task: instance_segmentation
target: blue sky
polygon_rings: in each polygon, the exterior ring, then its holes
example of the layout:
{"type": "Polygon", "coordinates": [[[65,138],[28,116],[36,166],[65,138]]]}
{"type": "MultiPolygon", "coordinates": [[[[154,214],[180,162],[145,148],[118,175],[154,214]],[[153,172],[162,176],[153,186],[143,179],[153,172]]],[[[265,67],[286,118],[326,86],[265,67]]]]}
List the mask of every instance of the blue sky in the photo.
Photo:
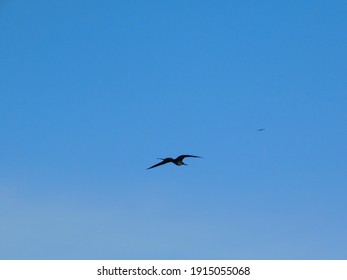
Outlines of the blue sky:
{"type": "Polygon", "coordinates": [[[0,224],[0,259],[347,259],[347,146],[347,86],[346,82],[347,64],[347,1],[97,1],[93,0],[75,1],[14,0],[0,2],[0,224]],[[158,162],[157,157],[175,157],[181,154],[199,155],[204,159],[185,159],[188,166],[178,167],[170,164],[149,170],[145,169],[158,162]],[[255,131],[263,127],[267,129],[262,132],[255,131]]]}

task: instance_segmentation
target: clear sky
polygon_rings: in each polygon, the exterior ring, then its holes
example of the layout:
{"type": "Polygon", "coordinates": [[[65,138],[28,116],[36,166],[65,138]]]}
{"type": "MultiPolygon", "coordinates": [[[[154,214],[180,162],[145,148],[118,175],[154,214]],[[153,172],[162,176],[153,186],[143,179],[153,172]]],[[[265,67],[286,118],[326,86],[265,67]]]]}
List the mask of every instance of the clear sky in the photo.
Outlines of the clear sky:
{"type": "Polygon", "coordinates": [[[262,1],[226,1],[58,0],[2,0],[0,7],[0,259],[347,259],[347,4],[346,0],[262,1]],[[187,166],[179,167],[169,164],[150,170],[145,169],[158,162],[157,157],[175,157],[181,154],[200,155],[203,159],[186,159],[187,166]]]}

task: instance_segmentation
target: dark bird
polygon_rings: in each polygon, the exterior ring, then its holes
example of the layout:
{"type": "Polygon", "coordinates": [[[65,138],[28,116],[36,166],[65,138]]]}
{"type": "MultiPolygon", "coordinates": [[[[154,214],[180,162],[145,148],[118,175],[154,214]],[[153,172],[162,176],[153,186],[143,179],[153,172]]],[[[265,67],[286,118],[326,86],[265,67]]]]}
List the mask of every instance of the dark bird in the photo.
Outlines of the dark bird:
{"type": "Polygon", "coordinates": [[[260,128],[256,131],[259,132],[264,131],[266,129],[264,128],[260,128]]]}
{"type": "Polygon", "coordinates": [[[167,163],[171,162],[178,166],[184,165],[188,165],[183,162],[184,157],[185,158],[188,157],[197,158],[201,158],[200,156],[188,155],[181,155],[174,159],[172,158],[158,158],[162,160],[161,162],[154,165],[146,169],[149,169],[157,167],[161,165],[163,165],[167,163]]]}

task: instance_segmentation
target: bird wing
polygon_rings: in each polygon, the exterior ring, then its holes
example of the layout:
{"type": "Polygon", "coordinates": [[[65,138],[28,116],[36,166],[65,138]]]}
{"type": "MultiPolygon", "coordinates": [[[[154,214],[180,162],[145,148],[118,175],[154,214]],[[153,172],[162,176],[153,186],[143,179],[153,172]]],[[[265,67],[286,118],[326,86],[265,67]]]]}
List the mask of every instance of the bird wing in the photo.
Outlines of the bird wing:
{"type": "Polygon", "coordinates": [[[176,160],[180,161],[187,157],[198,158],[202,158],[200,156],[188,155],[180,155],[179,158],[178,156],[176,160]]]}
{"type": "Polygon", "coordinates": [[[159,166],[165,164],[169,162],[167,159],[162,160],[161,162],[154,165],[146,169],[151,169],[159,166]]]}

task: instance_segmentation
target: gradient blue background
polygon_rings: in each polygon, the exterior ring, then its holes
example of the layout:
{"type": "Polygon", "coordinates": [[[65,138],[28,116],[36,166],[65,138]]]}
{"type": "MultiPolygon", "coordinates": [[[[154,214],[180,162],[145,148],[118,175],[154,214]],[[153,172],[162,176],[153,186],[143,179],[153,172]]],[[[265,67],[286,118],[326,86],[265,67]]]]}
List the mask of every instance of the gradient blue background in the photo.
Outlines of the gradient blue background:
{"type": "Polygon", "coordinates": [[[180,1],[8,0],[0,3],[0,259],[347,259],[347,254],[347,19],[347,1],[318,1],[180,1]],[[157,157],[176,156],[187,153],[201,156],[205,159],[186,159],[187,166],[177,167],[172,164],[149,170],[144,169],[158,162],[157,157]]]}

